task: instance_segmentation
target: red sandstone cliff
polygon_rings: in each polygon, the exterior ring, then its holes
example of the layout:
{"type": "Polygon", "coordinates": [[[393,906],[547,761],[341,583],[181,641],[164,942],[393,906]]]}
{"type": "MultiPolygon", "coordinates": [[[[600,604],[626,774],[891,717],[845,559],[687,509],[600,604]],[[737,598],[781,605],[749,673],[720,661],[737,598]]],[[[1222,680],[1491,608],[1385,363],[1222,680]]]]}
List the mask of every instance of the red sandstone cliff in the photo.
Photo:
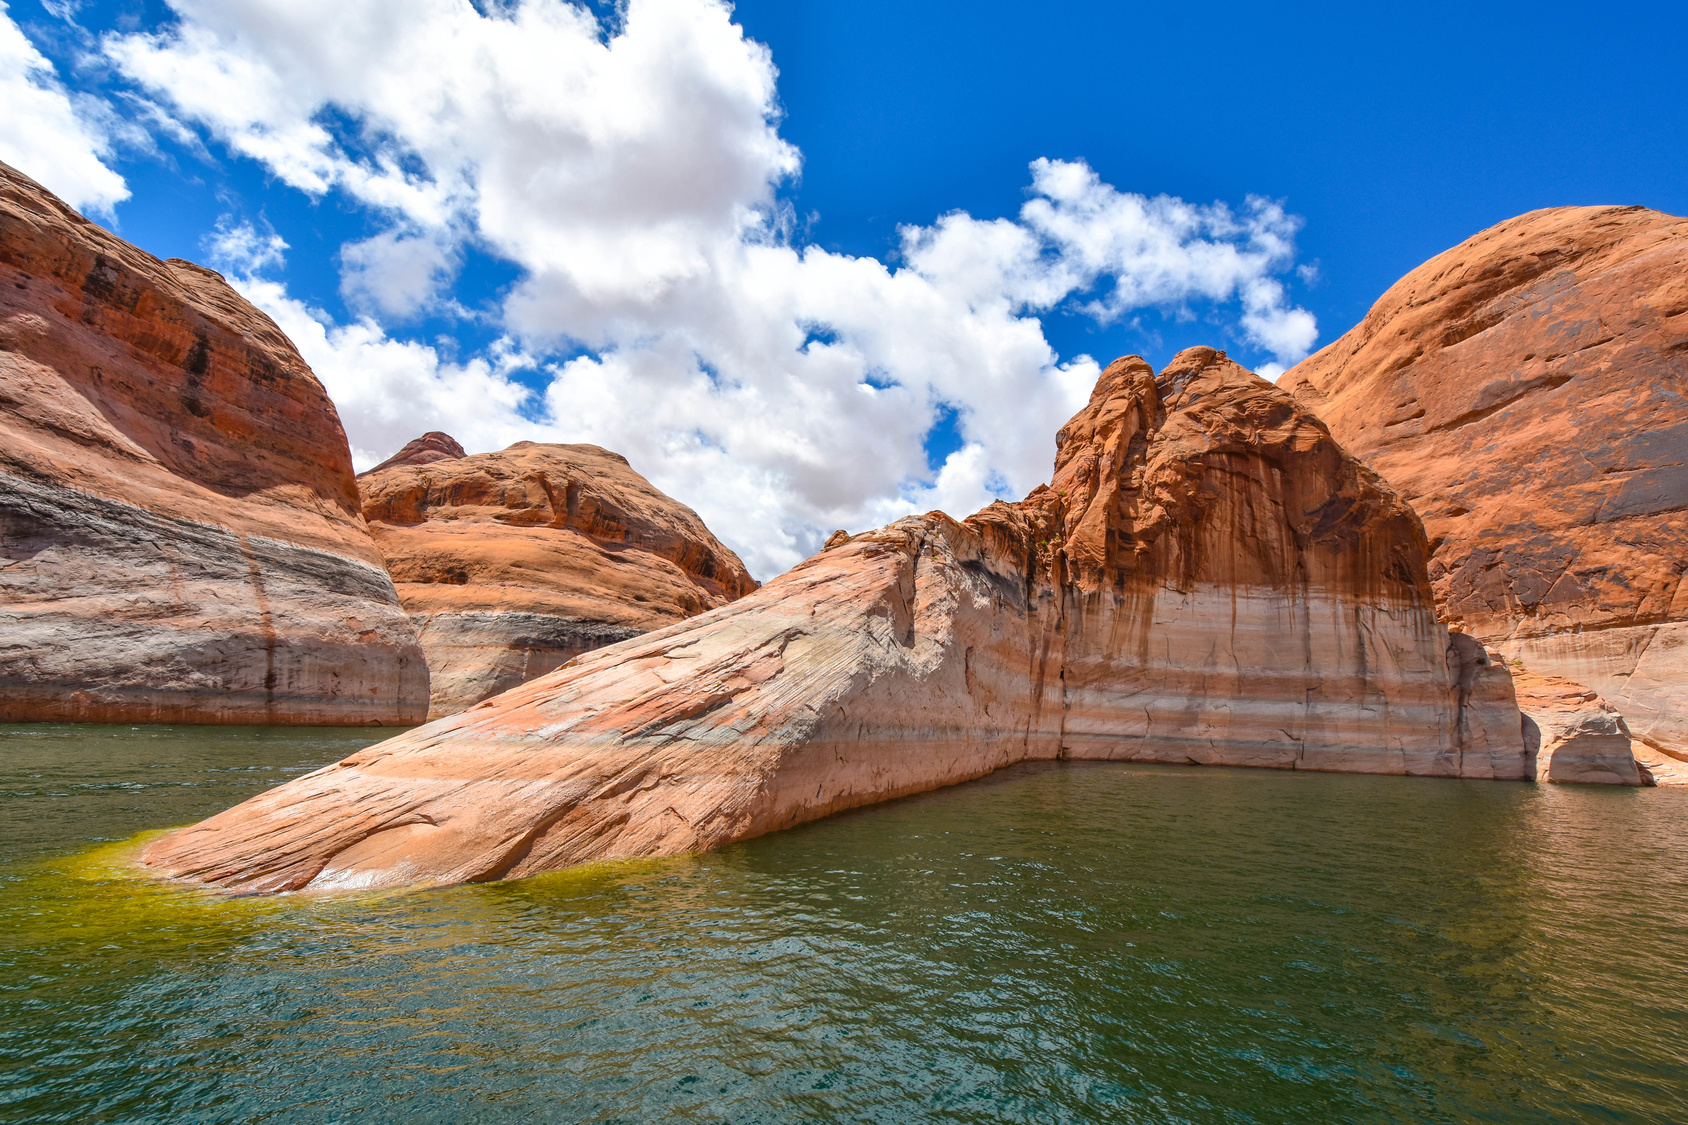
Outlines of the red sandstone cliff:
{"type": "Polygon", "coordinates": [[[184,261],[160,261],[93,225],[17,171],[0,168],[0,719],[139,722],[404,723],[422,720],[428,676],[414,633],[361,519],[347,441],[325,391],[278,328],[214,273],[184,261]]]}
{"type": "Polygon", "coordinates": [[[1424,567],[1424,533],[1410,509],[1289,396],[1209,349],[1189,349],[1157,377],[1135,357],[1109,366],[1089,404],[1062,432],[1055,481],[1018,504],[996,503],[961,524],[938,512],[847,538],[735,603],[605,649],[466,711],[368,749],[150,845],[142,861],[158,872],[244,892],[509,879],[590,860],[706,849],[846,809],[973,778],[1024,759],[1144,760],[1495,778],[1533,777],[1509,677],[1477,644],[1438,625],[1424,567]]]}
{"type": "Polygon", "coordinates": [[[748,593],[757,586],[735,554],[719,542],[694,512],[653,487],[620,456],[594,446],[518,443],[501,452],[469,456],[447,435],[434,433],[412,442],[400,454],[360,477],[364,514],[406,610],[416,622],[431,674],[431,718],[451,714],[558,667],[582,653],[691,617],[748,593]]]}
{"type": "Polygon", "coordinates": [[[1397,487],[1423,517],[1433,549],[1430,573],[1443,617],[1537,671],[1566,677],[1596,690],[1620,710],[1636,736],[1678,757],[1688,757],[1688,366],[1688,220],[1636,207],[1580,207],[1535,211],[1488,229],[1410,272],[1383,295],[1357,327],[1286,374],[1281,383],[1317,412],[1340,441],[1397,487]]]}

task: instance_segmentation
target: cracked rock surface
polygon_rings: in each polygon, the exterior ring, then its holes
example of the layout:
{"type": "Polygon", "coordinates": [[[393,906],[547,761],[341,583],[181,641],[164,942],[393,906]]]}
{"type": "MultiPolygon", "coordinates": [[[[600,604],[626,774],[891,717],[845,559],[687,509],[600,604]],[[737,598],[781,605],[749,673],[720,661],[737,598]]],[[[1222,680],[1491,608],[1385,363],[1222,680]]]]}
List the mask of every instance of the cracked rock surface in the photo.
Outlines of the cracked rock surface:
{"type": "Polygon", "coordinates": [[[469,709],[379,744],[152,843],[142,862],[166,875],[248,893],[512,878],[596,860],[708,849],[858,806],[968,780],[1025,759],[1103,759],[1514,779],[1533,777],[1509,674],[1477,643],[1438,624],[1425,568],[1424,530],[1410,508],[1294,398],[1206,347],[1184,351],[1158,376],[1136,356],[1109,365],[1086,407],[1060,432],[1054,478],[1020,503],[996,503],[962,522],[936,512],[830,542],[828,549],[735,602],[602,650],[469,709]]]}
{"type": "Polygon", "coordinates": [[[1422,516],[1433,550],[1429,573],[1443,618],[1537,671],[1582,683],[1619,708],[1636,738],[1671,755],[1688,756],[1688,355],[1688,220],[1638,207],[1576,207],[1534,211],[1491,228],[1423,264],[1391,287],[1355,328],[1287,373],[1280,382],[1323,418],[1340,441],[1390,481],[1422,516]]]}

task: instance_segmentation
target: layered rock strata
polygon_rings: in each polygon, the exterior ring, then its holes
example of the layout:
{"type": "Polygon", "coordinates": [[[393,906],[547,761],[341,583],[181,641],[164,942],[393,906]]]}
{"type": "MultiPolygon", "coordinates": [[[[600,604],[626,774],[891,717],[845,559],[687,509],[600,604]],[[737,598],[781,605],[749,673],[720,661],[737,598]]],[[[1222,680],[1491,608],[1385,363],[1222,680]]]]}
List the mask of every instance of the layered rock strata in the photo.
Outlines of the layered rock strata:
{"type": "Polygon", "coordinates": [[[1288,395],[1208,349],[1189,349],[1158,376],[1135,356],[1110,365],[1085,409],[1059,434],[1055,479],[1018,504],[996,503],[961,523],[937,512],[848,537],[746,597],[679,624],[582,656],[563,669],[273,790],[150,845],[142,861],[166,875],[253,892],[505,879],[605,858],[672,854],[717,846],[851,808],[966,780],[1025,759],[1108,759],[1516,779],[1532,776],[1508,673],[1470,638],[1452,637],[1437,621],[1424,566],[1426,540],[1413,512],[1288,395]]]}
{"type": "Polygon", "coordinates": [[[1640,785],[1650,780],[1637,766],[1627,725],[1615,708],[1583,685],[1558,677],[1518,669],[1513,671],[1514,690],[1523,716],[1526,751],[1534,756],[1536,780],[1543,782],[1640,785]]]}
{"type": "Polygon", "coordinates": [[[1337,438],[1390,481],[1422,515],[1433,549],[1430,575],[1444,617],[1533,670],[1583,683],[1620,709],[1636,737],[1668,752],[1688,755],[1688,362],[1688,220],[1632,206],[1540,210],[1501,224],[1432,259],[1396,283],[1354,329],[1286,374],[1281,383],[1324,418],[1337,438]]]}
{"type": "Polygon", "coordinates": [[[363,523],[346,438],[325,391],[278,328],[214,273],[184,261],[159,261],[84,219],[20,173],[0,164],[0,721],[406,724],[424,718],[428,673],[412,627],[363,523]]]}
{"type": "Polygon", "coordinates": [[[590,445],[548,445],[522,441],[501,452],[468,456],[450,436],[431,432],[359,478],[365,516],[406,610],[416,623],[431,675],[430,718],[451,714],[549,671],[586,652],[683,620],[736,599],[757,587],[740,560],[711,533],[696,513],[654,488],[619,455],[590,445]]]}

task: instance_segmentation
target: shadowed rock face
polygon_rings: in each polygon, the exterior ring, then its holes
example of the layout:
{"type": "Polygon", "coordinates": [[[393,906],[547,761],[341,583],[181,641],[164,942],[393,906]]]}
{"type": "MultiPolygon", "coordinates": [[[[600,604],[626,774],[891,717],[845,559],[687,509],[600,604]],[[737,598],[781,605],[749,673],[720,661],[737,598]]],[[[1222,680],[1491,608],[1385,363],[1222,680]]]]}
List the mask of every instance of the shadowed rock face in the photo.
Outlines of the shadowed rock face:
{"type": "Polygon", "coordinates": [[[434,432],[407,445],[398,455],[359,478],[364,513],[406,609],[417,624],[432,678],[430,717],[446,716],[559,667],[577,655],[691,617],[741,596],[757,587],[737,556],[718,541],[693,511],[654,488],[618,455],[591,445],[548,445],[522,441],[501,452],[466,456],[451,437],[434,432]]]}
{"type": "Polygon", "coordinates": [[[1140,760],[1496,778],[1531,777],[1509,676],[1474,642],[1438,625],[1424,568],[1424,534],[1413,512],[1288,395],[1208,349],[1190,349],[1157,377],[1136,357],[1109,366],[1088,405],[1061,433],[1055,481],[1017,504],[996,503],[962,523],[937,512],[848,537],[749,595],[692,619],[586,655],[556,672],[287,784],[151,845],[142,860],[157,871],[244,892],[507,879],[601,858],[671,854],[722,845],[846,809],[969,779],[1029,758],[1140,760]]]}
{"type": "Polygon", "coordinates": [[[1594,691],[1564,678],[1518,669],[1513,671],[1514,687],[1524,722],[1525,749],[1534,756],[1536,780],[1545,782],[1640,785],[1649,780],[1637,766],[1627,725],[1621,715],[1594,691]]]}
{"type": "Polygon", "coordinates": [[[1620,709],[1637,737],[1676,755],[1688,756],[1688,394],[1688,220],[1640,208],[1586,207],[1535,211],[1483,232],[1412,271],[1383,295],[1357,327],[1285,375],[1281,383],[1320,415],[1340,441],[1390,481],[1421,514],[1434,549],[1429,572],[1443,617],[1533,669],[1586,684],[1620,709]]]}
{"type": "Polygon", "coordinates": [[[420,648],[361,518],[347,441],[326,393],[279,329],[214,273],[184,261],[159,261],[82,218],[29,179],[0,164],[0,720],[341,724],[418,722],[426,711],[427,673],[420,648]]]}

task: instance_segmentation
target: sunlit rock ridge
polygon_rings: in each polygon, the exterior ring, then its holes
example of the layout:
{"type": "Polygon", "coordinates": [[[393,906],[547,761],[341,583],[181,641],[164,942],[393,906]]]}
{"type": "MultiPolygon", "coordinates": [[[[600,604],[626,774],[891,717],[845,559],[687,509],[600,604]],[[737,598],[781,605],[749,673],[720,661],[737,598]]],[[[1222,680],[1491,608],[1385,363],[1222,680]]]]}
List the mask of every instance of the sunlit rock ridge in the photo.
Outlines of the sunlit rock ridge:
{"type": "Polygon", "coordinates": [[[1425,567],[1427,544],[1414,512],[1294,398],[1208,348],[1184,351],[1158,376],[1138,357],[1118,360],[1104,371],[1087,406],[1060,431],[1054,479],[1019,503],[995,503],[962,523],[937,512],[848,537],[735,603],[599,651],[471,709],[386,741],[151,844],[142,861],[157,873],[247,893],[508,879],[598,859],[672,854],[719,846],[843,810],[978,777],[1029,759],[1139,760],[1486,778],[1532,778],[1509,676],[1477,645],[1438,624],[1425,567]]]}

